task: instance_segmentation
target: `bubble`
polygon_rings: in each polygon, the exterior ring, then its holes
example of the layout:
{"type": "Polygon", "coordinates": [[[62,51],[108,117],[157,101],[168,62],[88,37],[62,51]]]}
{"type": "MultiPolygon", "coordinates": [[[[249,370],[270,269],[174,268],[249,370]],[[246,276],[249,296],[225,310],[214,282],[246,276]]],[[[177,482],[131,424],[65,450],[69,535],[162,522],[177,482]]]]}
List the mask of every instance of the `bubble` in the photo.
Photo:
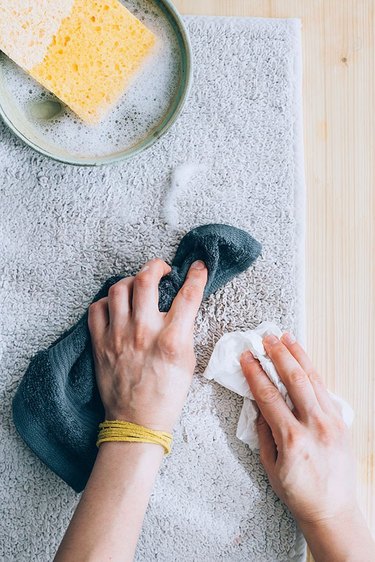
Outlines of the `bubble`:
{"type": "MultiPolygon", "coordinates": [[[[127,149],[141,141],[161,121],[168,110],[178,88],[180,73],[180,58],[179,47],[173,28],[158,6],[151,10],[149,0],[128,0],[125,5],[133,14],[143,15],[145,23],[157,36],[157,43],[152,54],[135,77],[117,104],[110,109],[106,118],[98,125],[89,125],[78,119],[76,115],[67,107],[57,119],[48,120],[48,126],[40,120],[31,121],[37,135],[52,145],[65,149],[71,154],[86,156],[100,156],[127,149]]],[[[14,64],[5,57],[1,67],[9,90],[25,115],[29,115],[27,108],[31,98],[38,98],[43,101],[50,98],[50,94],[14,64]]]]}

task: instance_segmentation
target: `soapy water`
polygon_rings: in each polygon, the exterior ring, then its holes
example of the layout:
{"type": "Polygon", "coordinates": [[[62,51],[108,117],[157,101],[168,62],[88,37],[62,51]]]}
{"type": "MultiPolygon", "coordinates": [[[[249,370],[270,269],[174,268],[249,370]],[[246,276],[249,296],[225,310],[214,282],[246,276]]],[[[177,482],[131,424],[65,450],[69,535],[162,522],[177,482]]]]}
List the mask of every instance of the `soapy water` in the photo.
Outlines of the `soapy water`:
{"type": "Polygon", "coordinates": [[[109,109],[107,116],[99,124],[91,125],[86,124],[65,105],[58,112],[57,99],[12,61],[3,55],[0,60],[2,75],[6,88],[24,116],[33,127],[37,135],[43,137],[44,141],[63,149],[71,154],[79,156],[103,156],[126,150],[142,141],[163,119],[172,103],[177,91],[181,71],[180,52],[176,35],[167,17],[159,7],[147,0],[127,0],[122,3],[140,20],[156,34],[157,41],[153,51],[129,84],[125,92],[117,103],[109,109]]]}

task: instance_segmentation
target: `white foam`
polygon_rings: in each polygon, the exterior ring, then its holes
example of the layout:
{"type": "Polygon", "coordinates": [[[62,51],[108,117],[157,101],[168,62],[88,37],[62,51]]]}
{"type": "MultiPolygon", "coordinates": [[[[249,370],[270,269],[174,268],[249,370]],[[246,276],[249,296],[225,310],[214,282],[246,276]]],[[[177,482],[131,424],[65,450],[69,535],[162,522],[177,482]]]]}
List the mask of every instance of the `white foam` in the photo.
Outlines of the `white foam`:
{"type": "Polygon", "coordinates": [[[49,121],[35,121],[29,108],[39,100],[57,99],[6,57],[1,57],[1,70],[6,87],[14,100],[33,127],[37,136],[42,136],[51,145],[56,145],[78,156],[102,156],[125,150],[141,141],[152,129],[158,125],[168,111],[177,90],[180,74],[180,55],[176,36],[171,24],[161,9],[147,0],[127,0],[122,3],[148,27],[155,33],[158,39],[154,51],[128,88],[116,106],[111,109],[107,117],[99,125],[88,125],[81,121],[69,108],[65,108],[61,115],[49,121]]]}
{"type": "Polygon", "coordinates": [[[172,172],[170,185],[165,197],[162,210],[162,214],[166,224],[174,228],[178,227],[180,216],[180,211],[178,203],[178,199],[191,185],[193,177],[205,170],[204,166],[191,162],[185,162],[175,167],[172,172]]]}

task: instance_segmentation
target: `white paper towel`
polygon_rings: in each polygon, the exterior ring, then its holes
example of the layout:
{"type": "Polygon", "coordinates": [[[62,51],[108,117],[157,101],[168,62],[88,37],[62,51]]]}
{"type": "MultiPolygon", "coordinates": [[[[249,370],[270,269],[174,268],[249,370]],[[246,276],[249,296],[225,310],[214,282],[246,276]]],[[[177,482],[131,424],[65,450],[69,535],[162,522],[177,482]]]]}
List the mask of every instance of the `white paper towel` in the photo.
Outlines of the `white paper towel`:
{"type": "MultiPolygon", "coordinates": [[[[207,379],[215,381],[232,391],[244,397],[244,401],[238,423],[236,435],[239,439],[248,444],[251,449],[257,449],[259,445],[256,427],[256,421],[258,410],[247,382],[242,372],[240,361],[241,354],[246,350],[250,350],[259,361],[262,367],[270,379],[280,392],[289,407],[293,406],[286,389],[279,376],[271,360],[265,352],[262,341],[264,336],[271,334],[281,337],[282,332],[273,322],[264,322],[255,329],[243,332],[233,332],[224,334],[216,344],[204,374],[207,379]]],[[[350,427],[353,421],[354,413],[350,405],[344,400],[329,392],[332,401],[338,408],[346,425],[350,427]]]]}

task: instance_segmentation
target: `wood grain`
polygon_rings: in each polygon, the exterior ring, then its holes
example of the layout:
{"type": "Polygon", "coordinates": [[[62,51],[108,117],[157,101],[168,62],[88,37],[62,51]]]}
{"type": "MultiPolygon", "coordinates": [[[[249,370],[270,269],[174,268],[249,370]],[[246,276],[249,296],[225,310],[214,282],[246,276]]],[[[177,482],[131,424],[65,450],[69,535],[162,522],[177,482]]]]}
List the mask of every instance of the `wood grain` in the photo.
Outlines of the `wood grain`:
{"type": "Polygon", "coordinates": [[[231,15],[267,17],[300,17],[303,23],[305,165],[307,186],[307,332],[308,350],[330,389],[346,398],[354,406],[356,417],[352,433],[358,465],[358,501],[375,536],[375,379],[374,374],[375,352],[375,309],[374,222],[375,216],[374,153],[375,109],[374,0],[368,0],[199,0],[175,0],[176,5],[184,14],[231,15]]]}

